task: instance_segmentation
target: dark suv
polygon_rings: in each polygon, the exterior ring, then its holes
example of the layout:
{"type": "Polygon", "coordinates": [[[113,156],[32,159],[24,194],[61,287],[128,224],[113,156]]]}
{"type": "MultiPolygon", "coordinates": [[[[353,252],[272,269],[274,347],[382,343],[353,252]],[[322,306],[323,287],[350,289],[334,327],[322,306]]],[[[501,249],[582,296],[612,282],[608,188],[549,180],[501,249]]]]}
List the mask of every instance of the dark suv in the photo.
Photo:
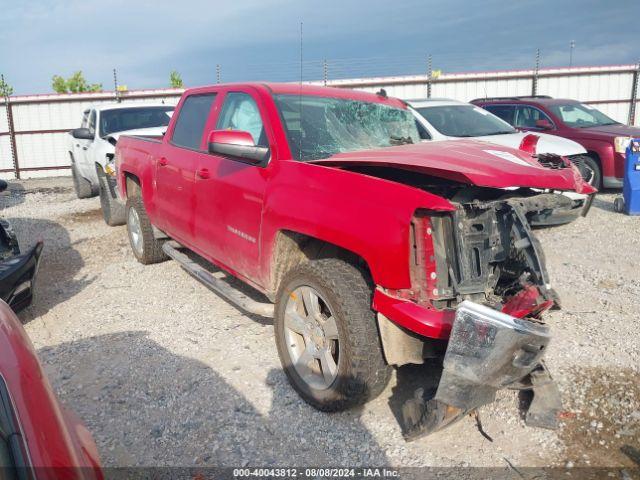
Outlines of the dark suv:
{"type": "Polygon", "coordinates": [[[628,126],[615,121],[593,107],[574,100],[556,99],[546,96],[529,97],[489,98],[472,100],[472,103],[482,107],[501,118],[515,127],[523,130],[540,131],[570,139],[584,146],[589,155],[583,167],[590,184],[598,188],[621,188],[624,169],[625,151],[631,137],[640,137],[640,128],[628,126]]]}

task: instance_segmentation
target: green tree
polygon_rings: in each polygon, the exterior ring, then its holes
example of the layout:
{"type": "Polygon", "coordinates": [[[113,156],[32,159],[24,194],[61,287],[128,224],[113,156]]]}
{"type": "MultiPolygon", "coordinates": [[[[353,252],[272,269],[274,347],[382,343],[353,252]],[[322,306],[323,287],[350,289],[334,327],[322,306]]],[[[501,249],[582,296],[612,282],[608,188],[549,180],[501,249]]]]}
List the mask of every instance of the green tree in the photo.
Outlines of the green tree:
{"type": "Polygon", "coordinates": [[[183,88],[184,86],[183,81],[180,74],[176,71],[175,70],[170,73],[170,87],[175,88],[183,88]]]}
{"type": "Polygon", "coordinates": [[[12,95],[14,91],[12,87],[4,80],[4,76],[2,74],[0,77],[0,97],[10,96],[12,95]]]}
{"type": "Polygon", "coordinates": [[[52,88],[58,93],[72,93],[93,92],[102,91],[102,84],[89,84],[84,77],[81,71],[77,71],[66,80],[62,77],[58,75],[54,75],[52,79],[52,88]]]}

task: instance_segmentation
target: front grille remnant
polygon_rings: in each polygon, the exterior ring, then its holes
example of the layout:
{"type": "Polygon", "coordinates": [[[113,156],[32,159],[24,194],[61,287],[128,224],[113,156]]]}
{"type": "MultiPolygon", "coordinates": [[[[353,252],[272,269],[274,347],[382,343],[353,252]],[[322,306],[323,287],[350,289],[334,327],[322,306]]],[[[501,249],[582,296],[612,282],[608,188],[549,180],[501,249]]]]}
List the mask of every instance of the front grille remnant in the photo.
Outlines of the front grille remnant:
{"type": "Polygon", "coordinates": [[[544,167],[550,169],[554,169],[554,170],[567,168],[568,166],[567,162],[565,162],[564,158],[559,155],[553,154],[541,154],[537,156],[538,162],[544,167]]]}
{"type": "Polygon", "coordinates": [[[481,302],[493,298],[513,294],[513,290],[520,289],[523,281],[537,285],[544,294],[548,282],[543,256],[536,238],[530,230],[521,204],[515,200],[476,202],[460,205],[452,215],[432,216],[434,250],[437,267],[438,289],[438,307],[453,306],[458,302],[465,299],[481,302]]]}

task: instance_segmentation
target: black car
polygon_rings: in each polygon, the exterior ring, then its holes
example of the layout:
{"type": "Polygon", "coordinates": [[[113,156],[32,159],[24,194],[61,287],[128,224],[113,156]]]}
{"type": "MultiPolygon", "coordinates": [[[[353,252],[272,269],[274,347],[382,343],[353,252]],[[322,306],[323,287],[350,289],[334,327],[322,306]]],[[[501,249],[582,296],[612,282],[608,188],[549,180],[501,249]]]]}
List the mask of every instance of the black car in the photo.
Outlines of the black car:
{"type": "MultiPolygon", "coordinates": [[[[43,242],[39,241],[25,253],[21,253],[16,236],[9,222],[0,218],[0,298],[6,302],[16,313],[31,304],[33,298],[34,282],[37,272],[43,247],[43,242]]],[[[8,186],[6,181],[0,179],[0,192],[4,191],[8,186]]]]}

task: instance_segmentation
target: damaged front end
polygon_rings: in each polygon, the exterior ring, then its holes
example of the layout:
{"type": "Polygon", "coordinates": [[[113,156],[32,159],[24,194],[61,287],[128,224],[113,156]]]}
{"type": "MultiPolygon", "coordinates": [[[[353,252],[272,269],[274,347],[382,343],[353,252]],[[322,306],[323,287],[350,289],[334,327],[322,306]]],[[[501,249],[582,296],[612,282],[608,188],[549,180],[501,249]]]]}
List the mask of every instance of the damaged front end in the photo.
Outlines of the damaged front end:
{"type": "Polygon", "coordinates": [[[549,329],[540,319],[540,314],[557,303],[557,297],[550,287],[541,249],[529,226],[526,199],[511,198],[502,200],[476,201],[457,205],[456,211],[451,214],[435,214],[427,212],[414,218],[414,229],[432,240],[433,250],[413,267],[413,282],[422,283],[423,298],[419,302],[428,302],[439,310],[454,313],[444,357],[442,374],[434,396],[426,400],[419,395],[407,401],[403,408],[406,438],[412,439],[438,430],[480,407],[493,401],[498,390],[504,388],[530,389],[535,394],[526,419],[528,425],[555,428],[557,414],[561,408],[559,393],[541,361],[550,339],[549,329]]]}

